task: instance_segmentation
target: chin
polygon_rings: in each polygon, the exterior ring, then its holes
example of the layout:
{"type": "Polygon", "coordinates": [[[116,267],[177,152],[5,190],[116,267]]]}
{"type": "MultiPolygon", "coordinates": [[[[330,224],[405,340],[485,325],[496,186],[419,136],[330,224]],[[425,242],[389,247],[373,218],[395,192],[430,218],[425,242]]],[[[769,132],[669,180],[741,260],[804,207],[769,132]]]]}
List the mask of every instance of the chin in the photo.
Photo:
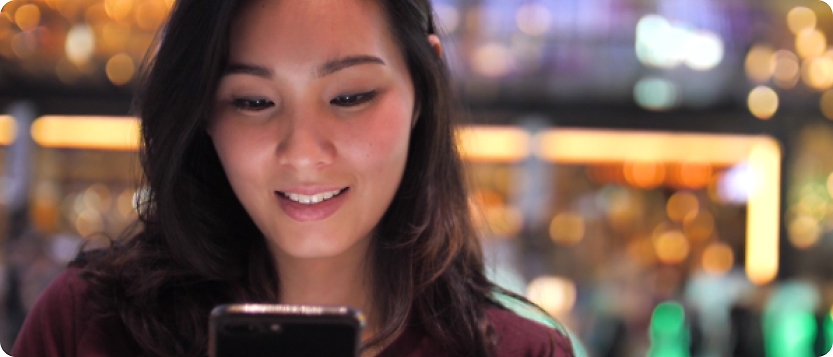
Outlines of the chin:
{"type": "Polygon", "coordinates": [[[293,239],[290,241],[273,241],[273,246],[279,250],[282,254],[293,258],[302,259],[316,259],[337,257],[344,254],[361,242],[358,240],[353,242],[343,241],[335,241],[331,238],[317,237],[304,237],[299,239],[293,239]]]}

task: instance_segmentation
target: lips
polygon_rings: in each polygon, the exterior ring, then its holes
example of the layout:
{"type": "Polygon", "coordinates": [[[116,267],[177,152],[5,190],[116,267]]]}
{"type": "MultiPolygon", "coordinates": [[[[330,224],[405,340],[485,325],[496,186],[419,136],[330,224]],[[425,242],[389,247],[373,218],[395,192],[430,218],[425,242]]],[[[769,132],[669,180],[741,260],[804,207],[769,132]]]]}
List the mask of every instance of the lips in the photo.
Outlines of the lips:
{"type": "Polygon", "coordinates": [[[289,192],[275,191],[275,196],[278,200],[280,207],[288,217],[296,221],[303,222],[307,222],[321,220],[328,218],[338,211],[347,199],[350,193],[349,187],[345,188],[320,190],[313,191],[309,190],[305,193],[301,193],[294,190],[289,192]]]}
{"type": "Polygon", "coordinates": [[[303,204],[312,205],[320,203],[331,199],[341,194],[347,190],[347,188],[343,188],[341,189],[327,191],[315,194],[309,195],[298,193],[288,193],[284,192],[276,191],[278,194],[295,202],[303,204]]]}

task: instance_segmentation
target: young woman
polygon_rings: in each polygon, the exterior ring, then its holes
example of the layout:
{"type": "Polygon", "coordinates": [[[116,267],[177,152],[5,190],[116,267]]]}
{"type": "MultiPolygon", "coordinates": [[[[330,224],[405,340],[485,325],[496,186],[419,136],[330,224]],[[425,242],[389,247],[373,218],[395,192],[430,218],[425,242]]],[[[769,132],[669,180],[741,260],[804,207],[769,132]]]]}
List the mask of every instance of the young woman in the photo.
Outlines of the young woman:
{"type": "Polygon", "coordinates": [[[363,356],[573,356],[571,341],[559,330],[520,317],[497,300],[502,291],[485,277],[481,250],[471,222],[460,158],[455,147],[452,96],[428,0],[178,0],[160,38],[136,102],[142,125],[142,163],[150,194],[140,207],[141,231],[108,249],[83,255],[39,298],[16,343],[13,356],[205,356],[208,314],[215,305],[232,302],[257,302],[353,306],[367,315],[363,356]]]}

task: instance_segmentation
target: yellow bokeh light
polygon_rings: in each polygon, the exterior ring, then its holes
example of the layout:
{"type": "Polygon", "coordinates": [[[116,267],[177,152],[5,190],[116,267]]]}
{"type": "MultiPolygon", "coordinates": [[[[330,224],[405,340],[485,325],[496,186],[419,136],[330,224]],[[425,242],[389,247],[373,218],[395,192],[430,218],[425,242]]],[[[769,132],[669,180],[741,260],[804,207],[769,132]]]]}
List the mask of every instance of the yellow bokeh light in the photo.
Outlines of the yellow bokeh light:
{"type": "Polygon", "coordinates": [[[4,115],[0,115],[0,145],[9,145],[14,142],[17,135],[17,128],[16,121],[13,116],[4,115]]]}
{"type": "Polygon", "coordinates": [[[576,301],[577,290],[574,282],[565,278],[550,276],[543,276],[535,278],[531,281],[527,289],[527,298],[542,308],[549,313],[555,315],[560,315],[571,311],[576,301]]]}
{"type": "Polygon", "coordinates": [[[727,273],[734,266],[734,253],[732,249],[728,244],[721,242],[712,243],[704,249],[702,257],[702,264],[703,270],[709,273],[719,275],[727,273]]]}
{"type": "Polygon", "coordinates": [[[822,94],[820,101],[820,108],[824,116],[828,119],[833,120],[833,90],[828,90],[822,94]]]}
{"type": "Polygon", "coordinates": [[[685,192],[681,191],[674,194],[668,200],[666,209],[668,217],[673,221],[678,222],[683,222],[688,215],[696,215],[699,211],[699,202],[696,196],[689,192],[685,192]]]}
{"type": "Polygon", "coordinates": [[[798,34],[806,30],[813,29],[816,27],[817,19],[816,15],[813,10],[805,7],[795,7],[788,12],[787,19],[788,28],[795,34],[798,34]]]}
{"type": "Polygon", "coordinates": [[[530,153],[530,134],[526,131],[519,128],[496,126],[470,126],[457,131],[458,146],[462,156],[465,160],[470,161],[507,162],[516,162],[525,159],[530,153]]]}
{"type": "Polygon", "coordinates": [[[809,58],[815,56],[821,56],[827,49],[826,36],[820,31],[816,29],[808,29],[800,32],[796,37],[796,48],[797,54],[803,58],[809,58]]]}
{"type": "Polygon", "coordinates": [[[100,117],[59,117],[45,116],[34,121],[31,128],[31,136],[36,143],[44,147],[59,148],[118,150],[134,151],[138,148],[139,140],[139,123],[137,118],[117,117],[110,118],[100,117]]]}
{"type": "Polygon", "coordinates": [[[113,84],[122,85],[129,83],[133,77],[135,70],[135,65],[133,59],[129,56],[125,54],[119,54],[112,57],[106,64],[106,70],[107,76],[113,84]]]}
{"type": "Polygon", "coordinates": [[[150,31],[158,28],[161,26],[165,19],[167,9],[165,4],[160,0],[146,0],[140,3],[136,8],[135,15],[137,25],[142,29],[150,31]]]}
{"type": "Polygon", "coordinates": [[[686,236],[696,241],[704,241],[711,237],[714,232],[715,224],[713,215],[706,211],[702,211],[694,215],[690,214],[686,218],[684,224],[684,231],[686,236]]]}
{"type": "Polygon", "coordinates": [[[817,243],[820,238],[821,232],[821,228],[818,221],[812,217],[804,215],[801,215],[791,220],[788,226],[788,235],[791,242],[796,248],[803,249],[811,247],[817,243]]]}
{"type": "Polygon", "coordinates": [[[101,39],[106,51],[110,53],[116,53],[122,51],[124,51],[128,43],[131,39],[131,28],[129,25],[121,23],[109,21],[102,26],[101,31],[101,39]]]}
{"type": "Polygon", "coordinates": [[[38,6],[34,4],[27,4],[19,7],[15,12],[14,19],[19,28],[23,31],[29,31],[37,27],[40,22],[41,18],[41,14],[40,10],[38,6]]]}
{"type": "Polygon", "coordinates": [[[779,196],[782,154],[780,144],[772,138],[756,143],[749,153],[748,162],[752,171],[756,172],[761,182],[751,191],[747,202],[746,245],[745,265],[748,278],[755,284],[765,284],[776,277],[779,267],[780,196],[779,196]]]}
{"type": "Polygon", "coordinates": [[[634,161],[630,162],[626,162],[623,167],[624,176],[627,183],[636,187],[643,188],[652,188],[661,185],[665,178],[665,166],[662,164],[650,162],[641,162],[634,161]]]}
{"type": "Polygon", "coordinates": [[[85,12],[85,21],[91,26],[98,27],[111,20],[107,13],[105,6],[101,3],[95,3],[87,8],[85,12]]]}
{"type": "Polygon", "coordinates": [[[690,248],[688,240],[682,232],[673,230],[662,234],[654,240],[654,245],[658,259],[663,262],[669,264],[675,264],[684,261],[688,256],[690,248]]]}
{"type": "Polygon", "coordinates": [[[557,243],[567,245],[573,245],[581,241],[585,233],[585,223],[583,218],[577,214],[569,212],[560,213],[554,217],[550,225],[549,232],[552,240],[557,243]]]}
{"type": "Polygon", "coordinates": [[[12,23],[11,19],[3,14],[0,14],[0,41],[10,36],[13,32],[12,27],[13,23],[12,23]]]}
{"type": "Polygon", "coordinates": [[[794,87],[798,82],[800,75],[800,70],[801,66],[798,56],[793,52],[785,50],[778,50],[773,56],[774,67],[773,76],[775,82],[779,87],[787,89],[794,87]]]}
{"type": "Polygon", "coordinates": [[[685,187],[692,188],[698,188],[706,186],[710,182],[712,174],[712,167],[708,163],[684,162],[678,166],[677,175],[676,179],[679,184],[685,187]]]}
{"type": "Polygon", "coordinates": [[[779,105],[779,98],[776,92],[771,88],[764,86],[758,86],[751,91],[748,97],[748,106],[751,113],[756,117],[760,119],[769,119],[777,112],[779,105]]]}
{"type": "Polygon", "coordinates": [[[775,63],[773,59],[775,51],[771,46],[765,45],[756,45],[752,47],[747,55],[745,62],[745,68],[748,78],[757,83],[765,83],[773,76],[775,69],[775,63]]]}
{"type": "Polygon", "coordinates": [[[102,233],[104,226],[101,214],[97,211],[90,209],[86,209],[80,213],[76,219],[75,224],[76,230],[81,237],[88,238],[92,238],[92,236],[97,234],[102,233]]]}
{"type": "Polygon", "coordinates": [[[833,173],[830,173],[826,181],[826,187],[828,194],[832,199],[833,197],[833,173]]]}
{"type": "Polygon", "coordinates": [[[819,90],[823,90],[830,89],[833,84],[833,59],[826,57],[815,57],[805,60],[802,66],[802,78],[807,86],[819,90]]]}
{"type": "Polygon", "coordinates": [[[104,3],[105,10],[108,16],[112,19],[118,21],[122,20],[129,16],[134,6],[134,0],[105,0],[104,3]]]}

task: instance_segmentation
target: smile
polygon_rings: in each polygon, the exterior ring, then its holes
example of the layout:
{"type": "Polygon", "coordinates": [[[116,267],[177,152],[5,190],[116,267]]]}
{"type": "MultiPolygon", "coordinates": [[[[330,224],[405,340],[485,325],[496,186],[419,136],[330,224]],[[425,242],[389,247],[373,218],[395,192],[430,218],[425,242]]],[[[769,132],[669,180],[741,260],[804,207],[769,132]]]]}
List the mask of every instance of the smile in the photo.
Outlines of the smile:
{"type": "Polygon", "coordinates": [[[312,195],[308,195],[293,193],[287,193],[276,191],[280,195],[294,202],[307,205],[311,205],[323,202],[331,199],[340,195],[345,192],[349,188],[344,188],[342,189],[325,192],[320,193],[312,195]]]}

